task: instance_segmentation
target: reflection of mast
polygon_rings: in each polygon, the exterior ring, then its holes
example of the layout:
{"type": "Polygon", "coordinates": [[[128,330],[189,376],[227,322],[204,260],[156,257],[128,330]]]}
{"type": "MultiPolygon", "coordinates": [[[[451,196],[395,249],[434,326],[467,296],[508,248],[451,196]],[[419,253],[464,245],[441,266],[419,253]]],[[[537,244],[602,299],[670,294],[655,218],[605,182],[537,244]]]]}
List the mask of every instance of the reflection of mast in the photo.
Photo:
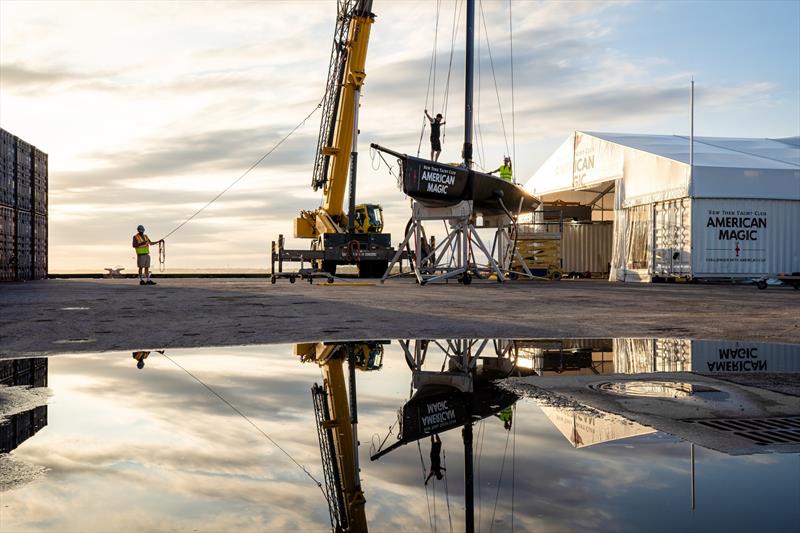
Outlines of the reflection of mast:
{"type": "Polygon", "coordinates": [[[295,353],[305,361],[314,361],[321,367],[323,374],[323,385],[314,385],[312,392],[322,461],[332,527],[335,532],[366,532],[365,499],[361,485],[358,457],[357,415],[355,369],[370,370],[380,369],[383,347],[379,342],[370,343],[304,344],[295,345],[295,353]],[[349,398],[344,375],[343,362],[346,357],[348,361],[350,389],[349,398]]]}
{"type": "Polygon", "coordinates": [[[494,378],[508,376],[515,366],[516,358],[515,342],[493,340],[494,354],[483,355],[491,339],[451,339],[447,340],[400,340],[408,365],[412,372],[412,387],[417,390],[401,410],[398,421],[400,430],[397,440],[384,448],[388,435],[379,446],[371,451],[371,460],[376,460],[400,447],[430,436],[458,428],[462,429],[464,452],[465,524],[467,533],[474,531],[473,434],[473,424],[477,421],[494,415],[513,405],[518,400],[518,395],[499,389],[490,383],[494,378]],[[431,353],[438,348],[444,355],[444,360],[439,371],[430,371],[422,369],[426,362],[431,363],[431,353]]]}

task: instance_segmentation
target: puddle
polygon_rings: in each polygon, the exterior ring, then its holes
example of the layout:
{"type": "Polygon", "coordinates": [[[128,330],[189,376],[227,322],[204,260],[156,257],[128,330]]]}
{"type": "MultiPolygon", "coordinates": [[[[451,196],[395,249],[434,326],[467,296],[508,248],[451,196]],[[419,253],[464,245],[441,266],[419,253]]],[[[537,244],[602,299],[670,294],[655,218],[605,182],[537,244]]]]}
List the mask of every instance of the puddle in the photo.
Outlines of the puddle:
{"type": "Polygon", "coordinates": [[[60,310],[69,311],[79,311],[88,310],[91,308],[89,307],[62,307],[64,308],[60,308],[60,310]]]}
{"type": "Polygon", "coordinates": [[[61,355],[46,359],[0,360],[0,406],[8,404],[9,390],[30,394],[27,402],[0,414],[0,488],[2,499],[0,530],[197,530],[201,531],[330,529],[332,522],[380,530],[464,530],[471,512],[476,529],[511,531],[616,530],[620,531],[665,530],[792,530],[800,519],[800,456],[791,441],[800,442],[800,406],[797,402],[800,346],[659,339],[512,340],[500,339],[448,340],[444,339],[298,344],[61,355]],[[554,394],[567,394],[583,408],[528,397],[520,384],[530,384],[554,394]],[[679,407],[642,422],[650,413],[617,409],[633,402],[657,411],[664,401],[679,407]],[[703,418],[703,409],[717,414],[717,403],[743,409],[748,416],[703,418]],[[441,439],[440,480],[432,463],[433,432],[441,439]],[[346,494],[358,493],[358,481],[366,503],[348,507],[346,494]],[[727,393],[701,405],[685,401],[688,397],[727,393]],[[783,376],[774,390],[758,388],[773,375],[783,376]],[[736,362],[740,384],[728,379],[736,362]],[[351,408],[357,415],[357,425],[348,424],[351,408]],[[620,390],[599,390],[602,383],[613,384],[620,390]],[[356,455],[350,443],[360,441],[356,455]]]}
{"type": "Polygon", "coordinates": [[[627,396],[653,398],[690,399],[699,399],[709,401],[724,401],[729,399],[730,395],[713,387],[685,382],[663,381],[653,380],[649,381],[633,381],[605,382],[591,387],[597,390],[627,396]]]}
{"type": "Polygon", "coordinates": [[[70,344],[89,343],[96,342],[96,339],[92,338],[72,338],[70,339],[60,339],[52,342],[55,344],[70,344]]]}

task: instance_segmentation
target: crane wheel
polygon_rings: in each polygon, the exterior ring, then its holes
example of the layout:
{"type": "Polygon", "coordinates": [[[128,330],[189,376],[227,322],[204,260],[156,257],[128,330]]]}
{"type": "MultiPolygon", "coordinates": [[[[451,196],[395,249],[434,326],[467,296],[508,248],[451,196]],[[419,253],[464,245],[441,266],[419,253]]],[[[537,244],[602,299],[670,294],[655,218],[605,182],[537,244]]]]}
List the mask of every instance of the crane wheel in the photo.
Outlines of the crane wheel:
{"type": "Polygon", "coordinates": [[[328,285],[329,284],[333,284],[335,280],[334,279],[333,277],[329,277],[327,280],[328,285]]]}
{"type": "Polygon", "coordinates": [[[758,289],[763,290],[767,288],[767,282],[764,280],[758,280],[756,284],[758,289]]]}

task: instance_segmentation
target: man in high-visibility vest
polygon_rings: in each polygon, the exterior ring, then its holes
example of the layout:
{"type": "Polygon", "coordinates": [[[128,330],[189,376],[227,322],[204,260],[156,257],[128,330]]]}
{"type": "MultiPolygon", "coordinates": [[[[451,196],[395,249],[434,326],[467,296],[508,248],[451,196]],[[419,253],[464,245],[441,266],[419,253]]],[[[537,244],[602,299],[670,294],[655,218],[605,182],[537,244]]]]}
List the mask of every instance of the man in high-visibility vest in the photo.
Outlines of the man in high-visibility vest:
{"type": "Polygon", "coordinates": [[[512,169],[511,158],[507,156],[504,156],[504,162],[501,166],[494,170],[488,173],[493,174],[499,172],[501,178],[507,181],[511,182],[513,177],[512,169]]]}
{"type": "Polygon", "coordinates": [[[139,281],[139,285],[156,285],[156,283],[150,279],[150,263],[149,246],[152,244],[158,244],[163,241],[158,241],[154,243],[150,241],[149,237],[145,233],[145,227],[140,224],[137,228],[137,233],[133,236],[132,247],[136,250],[139,281]]]}

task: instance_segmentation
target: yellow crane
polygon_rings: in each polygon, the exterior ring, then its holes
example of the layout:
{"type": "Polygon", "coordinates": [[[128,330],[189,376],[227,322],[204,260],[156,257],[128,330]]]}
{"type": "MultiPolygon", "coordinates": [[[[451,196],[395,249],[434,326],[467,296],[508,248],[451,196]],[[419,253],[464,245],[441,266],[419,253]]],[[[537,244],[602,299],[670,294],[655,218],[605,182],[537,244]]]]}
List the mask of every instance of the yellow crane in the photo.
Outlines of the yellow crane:
{"type": "Polygon", "coordinates": [[[339,265],[350,264],[357,265],[361,277],[381,277],[394,254],[389,233],[383,233],[383,214],[381,206],[376,204],[356,204],[356,191],[358,120],[360,93],[366,76],[365,65],[371,27],[376,16],[372,13],[372,0],[338,0],[338,13],[325,96],[322,103],[322,116],[311,188],[324,192],[321,206],[314,210],[303,210],[294,221],[294,238],[312,239],[311,250],[284,250],[281,243],[273,252],[273,261],[309,261],[318,269],[334,276],[339,265]],[[349,183],[349,205],[346,211],[344,203],[349,183]]]}
{"type": "Polygon", "coordinates": [[[314,384],[312,391],[317,429],[332,528],[334,532],[345,532],[366,533],[368,529],[365,511],[365,497],[361,486],[358,450],[356,387],[355,370],[370,371],[382,368],[383,346],[380,341],[365,342],[327,343],[303,343],[295,345],[295,355],[300,356],[303,362],[316,362],[323,372],[323,385],[314,384]],[[344,361],[348,361],[349,392],[345,384],[344,361]]]}

